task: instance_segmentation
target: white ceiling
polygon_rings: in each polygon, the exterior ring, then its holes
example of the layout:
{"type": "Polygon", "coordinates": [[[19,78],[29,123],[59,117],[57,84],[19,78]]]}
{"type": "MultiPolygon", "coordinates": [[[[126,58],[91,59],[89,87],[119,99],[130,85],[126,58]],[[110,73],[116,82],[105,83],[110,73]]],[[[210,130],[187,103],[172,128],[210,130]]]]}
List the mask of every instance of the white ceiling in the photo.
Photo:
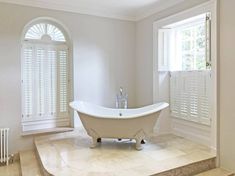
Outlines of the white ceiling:
{"type": "Polygon", "coordinates": [[[51,9],[60,10],[79,13],[105,17],[120,19],[126,20],[137,21],[155,13],[175,5],[186,0],[0,0],[0,2],[3,2],[17,4],[30,6],[51,9]]]}

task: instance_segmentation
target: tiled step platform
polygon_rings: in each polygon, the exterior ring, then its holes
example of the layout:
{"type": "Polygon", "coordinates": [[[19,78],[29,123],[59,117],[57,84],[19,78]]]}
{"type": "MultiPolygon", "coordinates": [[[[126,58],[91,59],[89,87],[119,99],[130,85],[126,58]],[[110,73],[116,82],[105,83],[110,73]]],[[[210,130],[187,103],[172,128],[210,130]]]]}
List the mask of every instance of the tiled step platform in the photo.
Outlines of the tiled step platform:
{"type": "Polygon", "coordinates": [[[22,151],[18,154],[20,154],[20,160],[21,172],[22,176],[43,176],[43,173],[42,175],[40,164],[36,155],[35,151],[31,150],[27,150],[29,151],[22,151]]]}
{"type": "Polygon", "coordinates": [[[38,137],[35,140],[35,144],[37,153],[43,168],[44,175],[67,176],[65,175],[74,176],[80,175],[88,176],[92,175],[99,176],[103,175],[110,176],[123,176],[127,175],[140,176],[150,175],[163,176],[188,176],[195,175],[208,170],[215,168],[215,161],[216,157],[215,153],[208,148],[178,136],[172,135],[153,136],[144,145],[144,149],[140,151],[135,150],[135,145],[134,141],[126,140],[119,141],[115,139],[102,139],[102,143],[95,149],[90,149],[91,138],[87,135],[85,131],[80,129],[77,129],[72,132],[69,132],[38,137]]]}
{"type": "Polygon", "coordinates": [[[209,170],[205,172],[201,173],[195,176],[234,176],[234,173],[231,172],[221,168],[214,168],[216,169],[209,170]]]}

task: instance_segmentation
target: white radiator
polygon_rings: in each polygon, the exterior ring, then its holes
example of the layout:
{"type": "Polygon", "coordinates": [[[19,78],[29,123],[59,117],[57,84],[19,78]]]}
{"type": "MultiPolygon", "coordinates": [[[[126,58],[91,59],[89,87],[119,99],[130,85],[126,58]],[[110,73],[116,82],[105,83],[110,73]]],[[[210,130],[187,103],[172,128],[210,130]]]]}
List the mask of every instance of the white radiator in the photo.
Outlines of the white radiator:
{"type": "Polygon", "coordinates": [[[8,150],[8,142],[9,132],[9,128],[0,128],[0,163],[6,163],[8,165],[9,158],[8,155],[9,157],[8,150]]]}

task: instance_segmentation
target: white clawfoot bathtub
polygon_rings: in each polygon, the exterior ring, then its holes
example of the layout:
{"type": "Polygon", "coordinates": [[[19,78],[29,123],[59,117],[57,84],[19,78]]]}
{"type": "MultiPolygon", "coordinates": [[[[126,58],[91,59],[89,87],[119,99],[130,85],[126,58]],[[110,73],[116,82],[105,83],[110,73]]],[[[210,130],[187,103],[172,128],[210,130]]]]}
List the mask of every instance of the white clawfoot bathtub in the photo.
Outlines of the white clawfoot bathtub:
{"type": "Polygon", "coordinates": [[[130,139],[136,139],[136,150],[142,150],[141,141],[147,138],[153,131],[156,122],[160,114],[161,110],[162,110],[170,105],[167,103],[158,103],[140,108],[132,109],[117,109],[107,108],[100,106],[81,101],[75,101],[70,103],[70,105],[78,114],[86,131],[87,131],[88,135],[92,137],[93,143],[90,148],[93,148],[97,146],[97,139],[102,138],[107,138],[130,139]]]}

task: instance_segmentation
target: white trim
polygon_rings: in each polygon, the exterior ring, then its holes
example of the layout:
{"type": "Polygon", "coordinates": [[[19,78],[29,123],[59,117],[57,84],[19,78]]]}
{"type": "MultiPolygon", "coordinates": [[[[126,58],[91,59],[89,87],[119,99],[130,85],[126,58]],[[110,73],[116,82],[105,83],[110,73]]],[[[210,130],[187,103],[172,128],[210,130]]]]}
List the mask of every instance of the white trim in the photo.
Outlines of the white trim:
{"type": "Polygon", "coordinates": [[[153,42],[153,101],[156,102],[161,98],[159,94],[159,89],[158,84],[159,80],[158,76],[160,72],[158,72],[158,56],[157,52],[158,44],[158,29],[163,28],[161,27],[166,26],[189,18],[195,16],[205,13],[209,11],[211,12],[212,28],[212,33],[211,37],[212,41],[211,51],[212,63],[212,86],[214,89],[212,93],[212,116],[213,118],[211,123],[210,136],[211,141],[210,143],[210,147],[213,148],[217,148],[217,118],[218,120],[217,111],[217,2],[216,0],[212,0],[210,1],[189,9],[166,18],[162,19],[159,20],[153,23],[153,37],[154,35],[153,42]]]}
{"type": "Polygon", "coordinates": [[[37,121],[26,122],[22,122],[22,131],[24,132],[36,130],[40,130],[44,129],[60,127],[69,127],[71,126],[70,122],[70,118],[60,118],[58,119],[49,119],[37,121]]]}
{"type": "Polygon", "coordinates": [[[176,118],[172,119],[172,132],[177,135],[185,138],[191,140],[193,140],[198,143],[214,148],[215,147],[211,146],[211,139],[210,132],[211,128],[209,126],[205,125],[203,125],[188,121],[180,119],[174,119],[176,118]]]}
{"type": "Polygon", "coordinates": [[[91,15],[95,16],[102,17],[117,19],[131,21],[138,21],[159,12],[176,5],[185,1],[186,0],[174,0],[162,1],[150,7],[146,8],[139,9],[132,13],[127,14],[120,12],[115,12],[111,10],[106,10],[109,8],[107,7],[100,7],[92,8],[88,6],[84,6],[84,4],[80,5],[78,5],[70,3],[57,3],[48,1],[36,0],[30,0],[32,1],[26,0],[0,0],[0,2],[3,2],[13,4],[22,5],[26,6],[43,8],[45,9],[58,10],[77,13],[82,14],[91,15]]]}
{"type": "Polygon", "coordinates": [[[204,13],[200,14],[196,16],[194,16],[190,18],[188,18],[182,21],[174,23],[175,24],[171,24],[167,26],[164,27],[169,28],[181,28],[190,27],[194,25],[199,24],[204,21],[205,21],[207,13],[204,13]]]}
{"type": "Polygon", "coordinates": [[[214,6],[215,4],[216,6],[216,0],[210,0],[210,1],[196,6],[183,11],[175,14],[158,20],[153,23],[153,28],[156,29],[161,28],[161,27],[176,23],[180,21],[181,21],[197,16],[207,12],[210,11],[214,14],[211,14],[214,16],[216,12],[214,6]]]}
{"type": "MultiPolygon", "coordinates": [[[[181,136],[187,139],[192,140],[198,143],[209,147],[215,154],[218,152],[218,148],[214,145],[213,144],[211,140],[211,134],[210,136],[211,130],[210,126],[198,124],[197,123],[184,120],[180,119],[176,119],[174,118],[172,122],[172,133],[176,135],[181,136]]],[[[218,158],[218,155],[217,156],[218,158]]]]}

